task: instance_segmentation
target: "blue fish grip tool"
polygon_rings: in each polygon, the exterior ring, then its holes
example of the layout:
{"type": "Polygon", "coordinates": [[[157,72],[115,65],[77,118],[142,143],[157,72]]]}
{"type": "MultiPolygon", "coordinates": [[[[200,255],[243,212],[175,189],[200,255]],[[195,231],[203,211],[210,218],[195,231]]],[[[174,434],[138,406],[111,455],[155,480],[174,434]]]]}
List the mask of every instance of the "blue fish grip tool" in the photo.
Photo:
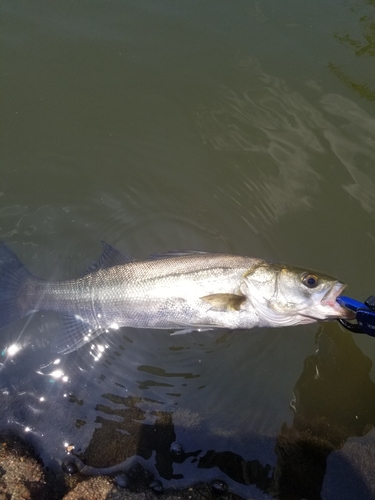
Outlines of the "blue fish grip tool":
{"type": "Polygon", "coordinates": [[[340,306],[347,308],[355,313],[355,322],[350,322],[345,319],[339,319],[339,321],[345,328],[354,333],[363,333],[373,337],[375,337],[375,296],[371,296],[363,303],[349,297],[343,296],[339,296],[336,300],[340,306]]]}

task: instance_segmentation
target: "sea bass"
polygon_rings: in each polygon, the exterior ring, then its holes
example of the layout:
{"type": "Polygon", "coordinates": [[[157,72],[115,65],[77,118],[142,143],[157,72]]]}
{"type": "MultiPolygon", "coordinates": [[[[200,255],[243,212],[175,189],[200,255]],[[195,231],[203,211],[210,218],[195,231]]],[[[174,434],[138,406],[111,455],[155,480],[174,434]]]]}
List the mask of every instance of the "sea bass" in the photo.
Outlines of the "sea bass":
{"type": "Polygon", "coordinates": [[[5,244],[0,242],[0,328],[13,321],[37,311],[54,311],[62,313],[61,333],[54,342],[54,350],[59,353],[68,353],[77,349],[103,332],[125,326],[139,328],[171,329],[178,333],[210,330],[219,328],[248,329],[255,327],[278,327],[311,323],[320,320],[347,318],[350,313],[336,302],[336,298],[347,286],[332,277],[303,269],[250,257],[190,251],[175,251],[151,256],[145,260],[136,260],[103,242],[103,251],[99,260],[80,278],[60,281],[49,281],[33,276],[16,256],[5,244]]]}

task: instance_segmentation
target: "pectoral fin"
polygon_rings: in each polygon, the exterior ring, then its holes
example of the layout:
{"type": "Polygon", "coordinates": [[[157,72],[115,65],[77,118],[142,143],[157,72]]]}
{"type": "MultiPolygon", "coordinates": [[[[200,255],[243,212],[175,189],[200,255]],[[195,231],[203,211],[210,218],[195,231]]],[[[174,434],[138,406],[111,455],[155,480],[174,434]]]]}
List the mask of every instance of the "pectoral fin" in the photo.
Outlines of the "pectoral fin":
{"type": "Polygon", "coordinates": [[[213,294],[201,297],[201,300],[203,300],[211,305],[213,309],[222,310],[236,310],[236,311],[240,310],[241,305],[246,299],[245,295],[241,295],[226,293],[219,293],[217,294],[213,294]]]}

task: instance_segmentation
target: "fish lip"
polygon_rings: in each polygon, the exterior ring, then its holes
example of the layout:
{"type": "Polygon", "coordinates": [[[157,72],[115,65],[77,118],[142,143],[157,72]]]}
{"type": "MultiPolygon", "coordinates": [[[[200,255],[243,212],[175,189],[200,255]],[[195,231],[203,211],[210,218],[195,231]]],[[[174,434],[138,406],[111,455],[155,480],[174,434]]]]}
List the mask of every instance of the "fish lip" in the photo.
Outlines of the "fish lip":
{"type": "Polygon", "coordinates": [[[338,303],[336,299],[347,287],[347,285],[338,281],[335,281],[327,292],[321,300],[321,304],[325,306],[329,306],[337,312],[337,316],[342,318],[349,319],[354,319],[356,314],[352,311],[342,306],[338,303]]]}
{"type": "Polygon", "coordinates": [[[346,289],[347,285],[338,281],[335,281],[331,286],[323,297],[321,301],[322,304],[327,304],[332,305],[331,303],[332,301],[336,301],[336,298],[346,289]]]}

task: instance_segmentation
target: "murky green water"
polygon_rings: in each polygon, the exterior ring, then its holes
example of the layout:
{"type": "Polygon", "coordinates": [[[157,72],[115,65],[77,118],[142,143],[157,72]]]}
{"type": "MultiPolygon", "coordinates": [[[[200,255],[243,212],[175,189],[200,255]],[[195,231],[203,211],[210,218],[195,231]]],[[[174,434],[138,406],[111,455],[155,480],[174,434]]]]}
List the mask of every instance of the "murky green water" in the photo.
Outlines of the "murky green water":
{"type": "MultiPolygon", "coordinates": [[[[136,257],[174,248],[220,251],[269,258],[324,271],[349,283],[349,294],[361,301],[374,292],[375,134],[375,5],[374,0],[317,2],[171,1],[70,1],[58,2],[5,0],[2,4],[1,43],[2,121],[0,179],[0,236],[36,275],[50,278],[77,275],[100,254],[100,239],[136,257]]],[[[64,443],[74,444],[86,463],[97,468],[116,465],[136,455],[168,485],[180,486],[219,477],[242,496],[322,499],[374,499],[375,338],[350,334],[336,324],[222,333],[199,333],[173,338],[166,332],[123,330],[62,358],[57,365],[47,343],[58,328],[57,318],[37,318],[13,324],[1,332],[1,350],[17,341],[22,349],[10,358],[3,350],[1,378],[2,428],[11,427],[26,435],[50,465],[65,458],[64,443]],[[174,441],[184,449],[178,457],[168,451],[174,441]]]]}

